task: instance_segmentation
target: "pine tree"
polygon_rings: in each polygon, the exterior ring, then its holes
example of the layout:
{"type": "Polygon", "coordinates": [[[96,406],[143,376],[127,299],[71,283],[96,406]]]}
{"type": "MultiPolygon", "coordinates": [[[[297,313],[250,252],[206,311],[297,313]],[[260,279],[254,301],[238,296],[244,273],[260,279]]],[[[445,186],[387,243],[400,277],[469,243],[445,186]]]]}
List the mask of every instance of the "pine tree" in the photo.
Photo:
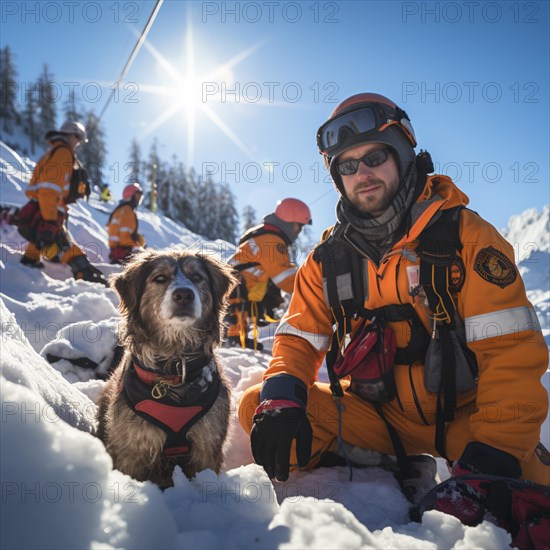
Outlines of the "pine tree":
{"type": "Polygon", "coordinates": [[[65,121],[77,121],[82,122],[85,118],[82,113],[80,107],[79,103],[73,92],[71,89],[69,97],[65,103],[64,107],[64,111],[65,121]]]}
{"type": "Polygon", "coordinates": [[[215,238],[219,238],[231,243],[235,243],[237,239],[237,234],[239,226],[239,218],[235,203],[235,198],[228,184],[221,184],[219,187],[218,200],[220,207],[220,218],[218,224],[218,232],[215,238]]]}
{"type": "Polygon", "coordinates": [[[167,170],[166,178],[161,181],[158,181],[157,186],[157,206],[159,210],[172,219],[178,219],[174,215],[172,195],[172,189],[176,183],[177,173],[177,155],[172,155],[172,165],[167,170]]]}
{"type": "Polygon", "coordinates": [[[133,183],[138,183],[143,184],[142,177],[142,170],[141,149],[139,144],[136,138],[134,138],[131,143],[130,148],[130,158],[129,162],[125,168],[129,168],[124,172],[128,174],[125,178],[124,182],[128,184],[133,183]]]}
{"type": "Polygon", "coordinates": [[[215,199],[215,192],[214,187],[210,179],[203,181],[200,175],[197,179],[197,185],[198,195],[197,199],[198,207],[196,215],[195,225],[196,229],[193,231],[198,234],[210,238],[213,227],[215,225],[217,216],[217,206],[215,199]]]}
{"type": "Polygon", "coordinates": [[[182,216],[181,220],[189,230],[195,233],[199,233],[201,217],[201,209],[200,198],[201,194],[200,185],[200,179],[197,175],[193,167],[191,167],[187,173],[185,180],[184,194],[185,196],[185,203],[187,210],[182,212],[182,216]]]}
{"type": "Polygon", "coordinates": [[[16,99],[18,88],[18,84],[16,80],[17,74],[13,61],[13,56],[10,48],[7,46],[0,50],[0,118],[2,121],[2,129],[11,135],[14,129],[14,125],[19,122],[20,117],[17,111],[16,103],[16,99]]]}
{"type": "Polygon", "coordinates": [[[146,175],[148,184],[146,188],[144,199],[144,207],[155,213],[157,209],[157,199],[155,195],[158,195],[158,181],[164,176],[165,170],[163,170],[162,162],[158,154],[158,146],[156,138],[151,147],[148,160],[146,166],[146,175]]]}
{"type": "Polygon", "coordinates": [[[38,80],[38,131],[42,136],[49,131],[57,128],[56,122],[57,116],[57,93],[53,80],[53,76],[49,71],[48,65],[44,63],[43,68],[38,80]]]}
{"type": "Polygon", "coordinates": [[[158,181],[158,207],[167,216],[174,220],[185,222],[186,214],[189,210],[189,206],[186,195],[186,174],[184,165],[179,160],[177,155],[173,155],[171,167],[167,168],[165,177],[158,181]]]}
{"type": "Polygon", "coordinates": [[[103,179],[103,171],[106,158],[106,153],[105,134],[100,121],[93,111],[89,111],[84,122],[88,139],[88,143],[82,144],[78,147],[77,153],[79,158],[86,168],[88,173],[88,178],[91,185],[101,186],[103,179]]]}
{"type": "Polygon", "coordinates": [[[244,232],[258,224],[256,211],[251,205],[246,205],[243,210],[243,232],[244,232]]]}
{"type": "Polygon", "coordinates": [[[37,84],[29,83],[25,96],[25,109],[23,114],[24,130],[29,137],[31,150],[30,152],[33,156],[35,153],[35,145],[38,139],[37,102],[37,84]]]}

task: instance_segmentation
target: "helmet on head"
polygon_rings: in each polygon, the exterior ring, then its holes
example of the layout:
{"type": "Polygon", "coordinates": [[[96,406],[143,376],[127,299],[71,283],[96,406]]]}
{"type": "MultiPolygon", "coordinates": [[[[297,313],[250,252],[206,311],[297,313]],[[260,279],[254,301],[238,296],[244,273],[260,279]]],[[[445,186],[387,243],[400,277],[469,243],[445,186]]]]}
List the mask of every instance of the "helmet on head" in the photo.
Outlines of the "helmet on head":
{"type": "Polygon", "coordinates": [[[85,143],[88,142],[86,130],[85,126],[82,123],[74,121],[66,121],[62,126],[58,133],[70,135],[74,135],[81,141],[85,143]]]}
{"type": "Polygon", "coordinates": [[[298,199],[292,198],[285,198],[285,199],[278,201],[274,214],[282,220],[286,222],[295,222],[304,225],[308,224],[311,225],[312,221],[311,213],[309,208],[305,203],[298,199]]]}
{"type": "Polygon", "coordinates": [[[340,154],[358,145],[372,142],[388,145],[396,155],[401,179],[403,179],[414,162],[416,157],[414,150],[417,144],[413,128],[407,113],[385,96],[373,93],[361,93],[350,97],[343,101],[334,109],[329,118],[319,129],[317,133],[317,145],[337,186],[341,190],[341,180],[334,161],[340,154]]]}
{"type": "Polygon", "coordinates": [[[143,191],[141,187],[138,183],[133,183],[128,185],[123,189],[123,191],[122,196],[124,200],[130,200],[137,194],[143,195],[143,191]]]}

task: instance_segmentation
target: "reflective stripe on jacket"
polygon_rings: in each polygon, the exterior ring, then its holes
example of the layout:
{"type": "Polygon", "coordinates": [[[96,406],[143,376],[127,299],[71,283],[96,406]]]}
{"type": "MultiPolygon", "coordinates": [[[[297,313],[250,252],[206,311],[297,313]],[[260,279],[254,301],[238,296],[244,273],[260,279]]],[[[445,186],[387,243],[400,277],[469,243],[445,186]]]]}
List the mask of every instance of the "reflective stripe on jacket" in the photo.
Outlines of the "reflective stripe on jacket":
{"type": "MultiPolygon", "coordinates": [[[[470,210],[462,209],[459,234],[463,248],[459,254],[464,265],[462,286],[456,297],[456,310],[465,323],[468,347],[475,352],[479,368],[479,381],[474,390],[457,394],[457,403],[468,416],[474,439],[510,453],[523,461],[532,453],[539,440],[539,432],[548,412],[548,394],[540,381],[548,365],[548,352],[533,307],[527,298],[523,282],[515,267],[513,248],[494,227],[470,210]]],[[[271,361],[265,377],[285,373],[297,377],[310,388],[314,382],[332,340],[334,319],[328,306],[323,286],[321,265],[315,261],[312,252],[298,272],[290,306],[276,332],[271,361]]],[[[445,209],[468,203],[468,199],[448,177],[430,176],[415,208],[417,215],[409,232],[386,253],[378,266],[368,258],[366,262],[368,286],[365,308],[372,309],[394,304],[412,304],[426,328],[430,330],[429,312],[420,292],[410,292],[418,273],[419,260],[415,252],[419,235],[439,209],[445,209]]],[[[415,425],[424,423],[435,424],[437,395],[427,391],[424,386],[424,366],[422,360],[410,365],[395,365],[396,386],[404,417],[410,420],[410,430],[414,433],[415,425]]],[[[389,323],[396,335],[397,347],[406,347],[411,335],[407,321],[389,323]]],[[[354,331],[360,319],[352,323],[354,331]]]]}

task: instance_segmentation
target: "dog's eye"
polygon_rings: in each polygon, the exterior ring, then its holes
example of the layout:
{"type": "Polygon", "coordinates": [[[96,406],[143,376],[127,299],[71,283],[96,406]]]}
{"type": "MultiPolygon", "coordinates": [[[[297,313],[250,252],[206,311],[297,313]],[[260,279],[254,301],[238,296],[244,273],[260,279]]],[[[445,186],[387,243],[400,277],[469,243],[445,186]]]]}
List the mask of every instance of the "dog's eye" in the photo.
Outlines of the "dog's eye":
{"type": "Polygon", "coordinates": [[[204,280],[203,276],[202,275],[198,273],[194,273],[190,278],[194,283],[198,283],[204,280]]]}
{"type": "Polygon", "coordinates": [[[168,279],[166,276],[161,274],[162,275],[158,275],[153,278],[153,281],[160,284],[166,283],[168,279]]]}

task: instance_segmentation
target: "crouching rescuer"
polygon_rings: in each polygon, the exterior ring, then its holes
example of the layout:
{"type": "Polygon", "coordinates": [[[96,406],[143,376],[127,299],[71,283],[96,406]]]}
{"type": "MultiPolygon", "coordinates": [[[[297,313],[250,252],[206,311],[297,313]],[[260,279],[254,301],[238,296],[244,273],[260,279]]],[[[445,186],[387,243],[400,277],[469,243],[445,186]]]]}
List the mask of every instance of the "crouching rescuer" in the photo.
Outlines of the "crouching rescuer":
{"type": "Polygon", "coordinates": [[[108,287],[108,283],[101,271],[91,265],[84,252],[76,244],[67,229],[66,225],[68,218],[68,205],[80,198],[87,198],[90,192],[86,172],[74,155],[79,144],[87,141],[85,126],[79,122],[67,121],[62,125],[61,129],[48,132],[46,138],[52,146],[37,163],[25,194],[31,200],[20,209],[17,222],[19,232],[29,242],[20,262],[29,267],[40,268],[44,267],[40,257],[67,264],[72,268],[74,278],[102,284],[108,287]]]}
{"type": "Polygon", "coordinates": [[[280,290],[292,294],[297,268],[290,260],[289,248],[297,239],[304,226],[312,223],[310,208],[298,198],[286,198],[278,201],[274,212],[264,216],[262,224],[251,228],[241,237],[236,253],[228,260],[239,276],[240,283],[230,296],[230,306],[226,320],[227,329],[226,346],[239,346],[259,351],[263,350],[263,345],[258,340],[258,327],[273,321],[274,310],[280,308],[284,301],[280,290]],[[253,339],[247,336],[252,327],[253,339]]]}
{"type": "Polygon", "coordinates": [[[548,452],[539,441],[540,429],[548,413],[548,395],[540,380],[548,366],[548,353],[536,315],[514,263],[513,249],[494,227],[466,207],[469,198],[447,177],[435,174],[427,151],[414,152],[417,143],[409,117],[394,102],[379,94],[363,93],[344,100],[317,132],[317,144],[338,190],[337,221],[299,269],[289,307],[276,332],[272,358],[261,385],[252,387],[243,394],[239,410],[239,421],[250,434],[253,456],[272,479],[287,480],[290,468],[312,468],[325,465],[357,466],[368,453],[395,456],[396,475],[411,504],[411,516],[418,520],[424,510],[435,509],[455,516],[468,526],[489,519],[510,531],[515,546],[541,548],[548,544],[550,496],[548,490],[550,467],[548,452]],[[446,458],[452,470],[450,479],[432,488],[415,482],[431,455],[446,458]],[[331,383],[317,383],[318,371],[325,359],[331,383]]]}
{"type": "Polygon", "coordinates": [[[144,238],[138,231],[138,219],[135,211],[141,202],[143,197],[143,191],[140,185],[135,182],[126,186],[123,190],[123,194],[122,199],[112,212],[106,224],[109,238],[108,244],[110,251],[109,257],[112,264],[123,264],[129,260],[135,252],[139,251],[145,247],[145,242],[144,238]]]}

